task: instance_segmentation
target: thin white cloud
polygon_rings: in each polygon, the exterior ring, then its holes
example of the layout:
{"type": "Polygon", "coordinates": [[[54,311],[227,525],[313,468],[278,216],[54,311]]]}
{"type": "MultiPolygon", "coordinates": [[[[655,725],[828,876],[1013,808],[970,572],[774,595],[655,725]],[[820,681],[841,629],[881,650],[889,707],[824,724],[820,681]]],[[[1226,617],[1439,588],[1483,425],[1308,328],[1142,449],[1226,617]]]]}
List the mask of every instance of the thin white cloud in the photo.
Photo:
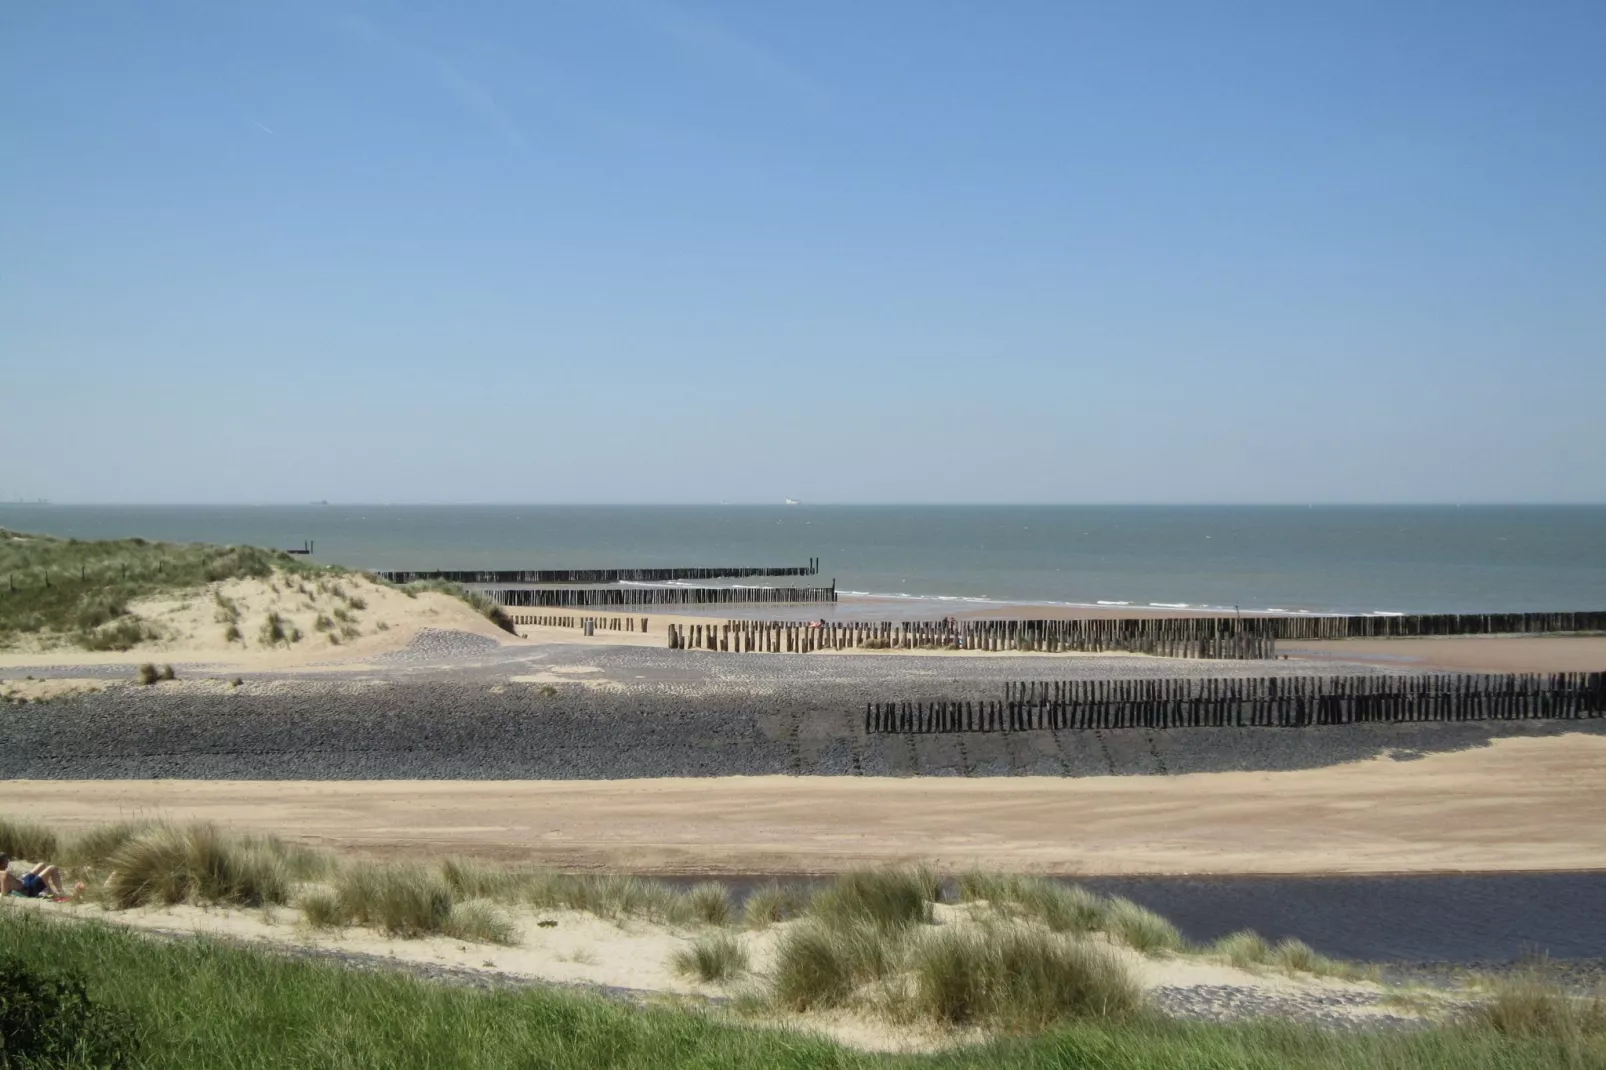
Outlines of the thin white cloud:
{"type": "Polygon", "coordinates": [[[397,60],[424,74],[508,145],[521,151],[529,152],[530,144],[520,128],[487,88],[461,74],[458,69],[435,52],[403,41],[360,16],[348,15],[336,23],[344,33],[370,47],[387,53],[397,60]]]}
{"type": "Polygon", "coordinates": [[[829,97],[826,90],[815,80],[768,50],[717,22],[665,0],[643,0],[636,8],[646,22],[698,61],[738,76],[811,105],[821,104],[829,97]]]}
{"type": "Polygon", "coordinates": [[[272,129],[259,121],[253,120],[253,124],[258,128],[271,135],[275,133],[272,129]]]}

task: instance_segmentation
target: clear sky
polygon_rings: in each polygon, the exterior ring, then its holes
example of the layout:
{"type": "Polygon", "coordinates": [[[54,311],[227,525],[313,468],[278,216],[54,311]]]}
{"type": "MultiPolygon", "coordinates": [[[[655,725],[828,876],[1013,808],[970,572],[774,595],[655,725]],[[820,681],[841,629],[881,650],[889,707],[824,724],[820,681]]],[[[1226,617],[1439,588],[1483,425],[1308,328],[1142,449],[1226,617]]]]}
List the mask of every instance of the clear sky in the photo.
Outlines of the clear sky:
{"type": "Polygon", "coordinates": [[[418,2],[9,2],[0,13],[0,494],[69,501],[892,502],[1342,502],[1606,501],[1606,5],[1599,0],[1174,3],[619,0],[418,2]]]}

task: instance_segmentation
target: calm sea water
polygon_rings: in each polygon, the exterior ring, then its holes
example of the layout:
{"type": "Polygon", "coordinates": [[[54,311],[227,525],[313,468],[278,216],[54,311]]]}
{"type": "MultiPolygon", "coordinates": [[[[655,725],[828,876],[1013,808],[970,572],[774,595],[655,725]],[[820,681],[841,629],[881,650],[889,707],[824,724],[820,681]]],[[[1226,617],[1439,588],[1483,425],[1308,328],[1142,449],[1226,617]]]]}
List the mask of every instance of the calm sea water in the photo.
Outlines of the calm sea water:
{"type": "Polygon", "coordinates": [[[823,558],[822,580],[837,579],[840,590],[911,598],[1088,604],[1174,605],[1345,612],[1468,612],[1606,608],[1606,506],[1412,507],[794,506],[317,506],[141,507],[0,505],[0,526],[84,538],[124,537],[293,546],[314,539],[317,560],[371,568],[496,568],[802,564],[810,555],[823,558]]]}

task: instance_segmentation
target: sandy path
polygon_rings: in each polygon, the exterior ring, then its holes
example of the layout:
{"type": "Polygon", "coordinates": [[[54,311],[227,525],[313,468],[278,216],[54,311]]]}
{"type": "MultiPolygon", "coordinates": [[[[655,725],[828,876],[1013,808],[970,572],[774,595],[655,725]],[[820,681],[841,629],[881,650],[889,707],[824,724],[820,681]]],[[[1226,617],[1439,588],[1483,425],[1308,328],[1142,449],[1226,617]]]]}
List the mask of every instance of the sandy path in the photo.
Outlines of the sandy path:
{"type": "Polygon", "coordinates": [[[603,867],[647,873],[810,873],[905,859],[1065,874],[1214,873],[1345,873],[1599,869],[1606,861],[1606,737],[1574,735],[1502,739],[1487,747],[1404,762],[1386,758],[1317,770],[1271,773],[1216,773],[1168,777],[928,779],[795,778],[782,777],[570,782],[367,781],[363,782],[116,781],[14,782],[3,811],[50,822],[65,829],[132,815],[212,819],[237,829],[269,830],[310,842],[382,853],[462,851],[573,868],[603,867]]]}
{"type": "Polygon", "coordinates": [[[1606,636],[1554,636],[1532,637],[1492,636],[1464,636],[1391,639],[1367,639],[1279,642],[1278,651],[1294,658],[1339,659],[1352,662],[1374,660],[1398,666],[1472,672],[1606,672],[1606,636]]]}

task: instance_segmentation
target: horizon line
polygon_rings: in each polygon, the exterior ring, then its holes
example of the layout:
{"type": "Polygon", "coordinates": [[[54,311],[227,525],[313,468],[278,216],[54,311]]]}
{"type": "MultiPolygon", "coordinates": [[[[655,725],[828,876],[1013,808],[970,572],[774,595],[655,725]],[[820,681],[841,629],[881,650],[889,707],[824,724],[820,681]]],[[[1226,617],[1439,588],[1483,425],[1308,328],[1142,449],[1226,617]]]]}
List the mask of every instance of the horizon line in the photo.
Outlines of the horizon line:
{"type": "Polygon", "coordinates": [[[30,500],[0,501],[0,507],[177,508],[337,508],[365,507],[388,508],[798,508],[819,507],[842,508],[1343,508],[1421,508],[1604,507],[1606,501],[1565,500],[1415,501],[1241,501],[1219,502],[1197,501],[1039,501],[810,501],[784,502],[769,500],[711,501],[367,501],[363,500],[163,501],[30,500]]]}

